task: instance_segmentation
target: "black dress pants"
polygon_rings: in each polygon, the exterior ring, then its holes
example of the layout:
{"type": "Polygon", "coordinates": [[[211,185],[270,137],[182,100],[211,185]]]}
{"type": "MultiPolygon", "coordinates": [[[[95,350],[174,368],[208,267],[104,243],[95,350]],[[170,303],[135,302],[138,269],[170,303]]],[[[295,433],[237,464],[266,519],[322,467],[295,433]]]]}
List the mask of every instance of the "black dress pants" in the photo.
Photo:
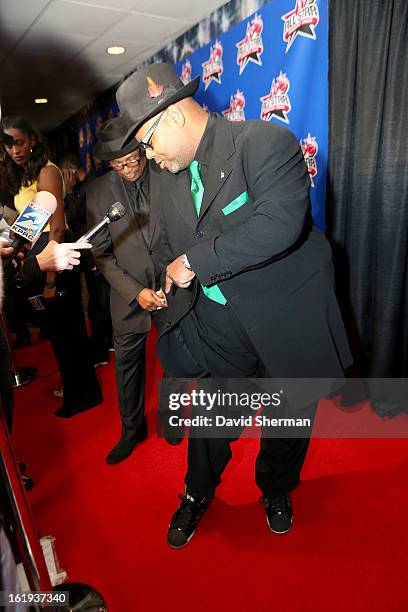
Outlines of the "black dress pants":
{"type": "Polygon", "coordinates": [[[147,333],[136,333],[132,331],[114,330],[113,335],[115,354],[115,365],[119,406],[122,423],[122,439],[137,442],[145,437],[147,430],[144,412],[145,400],[146,354],[146,345],[147,333]]]}
{"type": "MultiPolygon", "coordinates": [[[[189,372],[177,372],[177,377],[201,377],[203,369],[213,378],[253,378],[269,376],[245,330],[228,305],[222,306],[208,299],[201,291],[194,308],[180,323],[180,329],[185,342],[194,359],[189,372]]],[[[264,496],[272,497],[282,493],[288,493],[298,484],[309,443],[309,438],[290,438],[262,437],[255,467],[255,479],[264,496]]],[[[203,438],[189,437],[188,448],[188,465],[185,481],[188,491],[199,496],[210,497],[221,480],[222,473],[232,456],[231,446],[232,438],[203,438]]],[[[305,408],[303,412],[313,420],[315,404],[305,408]]]]}
{"type": "MultiPolygon", "coordinates": [[[[102,395],[95,371],[91,360],[82,299],[82,290],[79,270],[75,268],[71,271],[67,271],[57,274],[56,281],[56,299],[47,303],[43,311],[32,311],[36,316],[38,323],[49,339],[59,368],[63,389],[63,407],[74,412],[87,409],[103,401],[102,395]]],[[[45,274],[35,279],[27,281],[28,287],[22,290],[28,296],[41,295],[44,289],[45,279],[45,274]]],[[[44,232],[31,252],[27,253],[27,257],[31,257],[41,252],[48,242],[48,232],[44,232]]]]}
{"type": "Polygon", "coordinates": [[[63,403],[64,407],[75,409],[96,404],[102,401],[102,396],[99,385],[89,352],[89,347],[82,302],[82,294],[79,271],[74,270],[60,273],[57,278],[57,298],[52,302],[48,303],[43,313],[44,327],[49,338],[59,367],[63,388],[64,398],[63,403]]]}

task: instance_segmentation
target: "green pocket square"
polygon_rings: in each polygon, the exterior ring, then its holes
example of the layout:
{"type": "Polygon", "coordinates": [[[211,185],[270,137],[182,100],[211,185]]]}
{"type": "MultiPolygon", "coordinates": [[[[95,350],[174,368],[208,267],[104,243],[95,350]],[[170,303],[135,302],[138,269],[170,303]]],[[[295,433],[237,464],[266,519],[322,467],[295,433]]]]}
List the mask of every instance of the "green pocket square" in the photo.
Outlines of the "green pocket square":
{"type": "Polygon", "coordinates": [[[236,210],[246,203],[249,199],[249,195],[247,191],[245,191],[237,197],[222,209],[222,211],[225,216],[228,215],[236,210]]]}

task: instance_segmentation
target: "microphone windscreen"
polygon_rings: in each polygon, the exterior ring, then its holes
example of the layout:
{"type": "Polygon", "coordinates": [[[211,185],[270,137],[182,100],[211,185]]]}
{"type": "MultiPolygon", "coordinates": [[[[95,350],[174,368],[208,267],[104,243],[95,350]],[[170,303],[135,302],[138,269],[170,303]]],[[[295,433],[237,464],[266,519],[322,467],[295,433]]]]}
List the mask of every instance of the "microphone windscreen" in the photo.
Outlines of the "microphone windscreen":
{"type": "Polygon", "coordinates": [[[33,246],[40,236],[44,228],[47,224],[51,216],[55,211],[57,206],[57,201],[54,195],[46,191],[40,191],[35,194],[32,201],[29,202],[11,226],[11,231],[21,240],[33,246]]]}
{"type": "Polygon", "coordinates": [[[55,197],[52,193],[43,190],[36,193],[32,200],[35,204],[43,208],[53,215],[57,207],[57,201],[55,197]]]}
{"type": "Polygon", "coordinates": [[[107,212],[107,218],[108,216],[110,222],[112,222],[116,221],[120,219],[126,214],[126,210],[122,203],[120,202],[115,202],[115,203],[111,205],[107,212]]]}

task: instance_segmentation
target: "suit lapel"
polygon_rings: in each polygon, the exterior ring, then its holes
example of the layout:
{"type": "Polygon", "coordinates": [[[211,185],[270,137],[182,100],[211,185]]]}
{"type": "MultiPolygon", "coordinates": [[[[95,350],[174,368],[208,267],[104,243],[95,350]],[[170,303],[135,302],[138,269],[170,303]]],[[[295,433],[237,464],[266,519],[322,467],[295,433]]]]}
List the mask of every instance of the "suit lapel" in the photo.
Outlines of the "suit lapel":
{"type": "Polygon", "coordinates": [[[197,227],[198,220],[191,195],[191,183],[189,171],[187,169],[173,176],[173,181],[169,186],[166,197],[171,198],[173,204],[179,211],[182,217],[189,226],[195,231],[197,227]],[[190,194],[190,198],[188,198],[188,194],[190,194]]]}
{"type": "Polygon", "coordinates": [[[160,201],[161,193],[161,186],[160,179],[157,174],[153,169],[153,163],[147,162],[150,164],[149,173],[149,182],[150,204],[149,231],[149,248],[153,242],[153,241],[158,220],[158,205],[160,201]]]}
{"type": "MultiPolygon", "coordinates": [[[[114,197],[121,202],[122,202],[131,218],[128,225],[132,225],[136,229],[132,233],[134,239],[138,241],[141,240],[146,244],[143,232],[136,214],[132,205],[129,198],[127,191],[124,185],[124,179],[117,175],[113,175],[112,180],[111,187],[114,197]]],[[[151,243],[151,237],[149,241],[151,243]]]]}
{"type": "Polygon", "coordinates": [[[120,176],[115,173],[115,171],[112,171],[111,180],[111,190],[116,201],[121,202],[125,207],[128,213],[133,217],[135,216],[126,190],[122,180],[120,176]]]}
{"type": "Polygon", "coordinates": [[[212,157],[205,183],[205,187],[203,197],[200,213],[200,220],[205,214],[232,171],[232,165],[223,158],[216,154],[212,157]]]}
{"type": "Polygon", "coordinates": [[[231,124],[226,120],[222,118],[216,117],[216,129],[213,148],[214,153],[211,154],[210,162],[205,180],[205,188],[200,213],[200,220],[204,216],[234,168],[229,160],[235,151],[235,147],[232,135],[231,124]]]}

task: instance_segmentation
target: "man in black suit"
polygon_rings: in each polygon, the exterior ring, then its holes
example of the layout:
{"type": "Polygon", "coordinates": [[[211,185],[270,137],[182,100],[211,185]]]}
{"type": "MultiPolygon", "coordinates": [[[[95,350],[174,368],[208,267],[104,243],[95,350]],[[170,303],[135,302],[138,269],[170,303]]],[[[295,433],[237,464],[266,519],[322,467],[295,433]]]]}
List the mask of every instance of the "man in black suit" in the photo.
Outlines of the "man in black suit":
{"type": "MultiPolygon", "coordinates": [[[[166,197],[160,212],[167,258],[166,283],[168,310],[159,312],[156,319],[159,330],[158,355],[164,368],[180,377],[251,378],[261,377],[288,378],[341,378],[351,358],[332,283],[330,246],[322,234],[307,225],[310,180],[298,142],[288,130],[260,121],[233,123],[200,107],[192,98],[198,86],[198,77],[185,86],[168,64],[156,64],[139,69],[121,85],[117,93],[119,108],[128,125],[128,138],[134,137],[163,171],[160,181],[166,197]]],[[[190,436],[185,494],[170,524],[167,543],[178,549],[189,541],[208,506],[231,455],[231,440],[226,438],[194,438],[190,436]]],[[[256,481],[262,492],[269,528],[276,533],[286,533],[291,527],[293,514],[289,493],[298,484],[309,441],[307,437],[275,438],[263,435],[256,463],[256,481]]],[[[305,388],[303,410],[313,418],[317,390],[308,395],[305,388]]]]}
{"type": "Polygon", "coordinates": [[[126,126],[121,118],[114,118],[103,124],[97,133],[98,139],[93,155],[102,160],[109,161],[112,171],[96,180],[87,191],[87,216],[88,226],[92,226],[102,219],[111,204],[118,200],[125,206],[127,213],[122,219],[107,226],[93,238],[93,253],[98,268],[110,285],[110,303],[113,331],[118,398],[122,423],[122,433],[119,441],[106,457],[107,464],[115,464],[129,457],[136,445],[148,437],[144,412],[145,392],[145,361],[146,339],[151,326],[151,312],[167,306],[164,294],[156,292],[157,285],[152,257],[159,235],[156,210],[160,186],[158,182],[150,179],[152,174],[143,151],[135,140],[122,149],[120,145],[126,133],[126,126]]]}

